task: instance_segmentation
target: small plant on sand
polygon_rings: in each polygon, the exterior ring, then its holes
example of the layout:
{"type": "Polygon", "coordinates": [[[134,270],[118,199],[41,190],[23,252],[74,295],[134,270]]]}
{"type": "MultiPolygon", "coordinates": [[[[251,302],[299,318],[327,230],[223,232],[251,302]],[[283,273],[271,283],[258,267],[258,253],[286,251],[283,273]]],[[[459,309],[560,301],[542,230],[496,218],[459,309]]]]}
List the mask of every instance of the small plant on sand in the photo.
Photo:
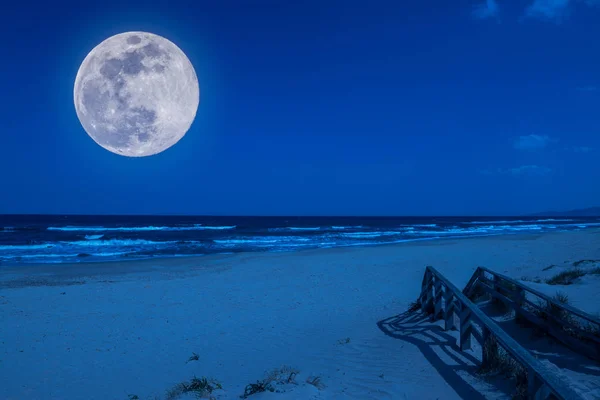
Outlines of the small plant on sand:
{"type": "Polygon", "coordinates": [[[521,280],[526,282],[541,283],[543,282],[541,278],[539,277],[530,277],[524,276],[520,278],[522,279],[521,280]]]}
{"type": "Polygon", "coordinates": [[[139,396],[138,396],[134,394],[129,394],[128,396],[128,400],[139,400],[139,396]]]}
{"type": "Polygon", "coordinates": [[[549,266],[542,269],[544,271],[550,270],[551,269],[557,266],[553,264],[551,265],[549,265],[549,266]]]}
{"type": "Polygon", "coordinates": [[[175,400],[182,395],[189,393],[195,394],[196,398],[200,399],[205,398],[209,398],[213,391],[217,390],[222,388],[221,384],[214,379],[204,377],[200,378],[194,377],[188,382],[182,382],[176,385],[166,393],[166,400],[175,400]]]}
{"type": "Polygon", "coordinates": [[[278,384],[295,384],[295,378],[299,372],[298,370],[289,366],[282,366],[282,367],[274,369],[266,375],[265,380],[270,382],[274,382],[278,384]]]}
{"type": "Polygon", "coordinates": [[[199,359],[199,355],[193,351],[192,356],[190,356],[186,363],[188,363],[192,361],[198,361],[199,359]]]}
{"type": "Polygon", "coordinates": [[[341,339],[340,339],[336,342],[341,345],[348,344],[349,344],[351,340],[348,336],[347,338],[341,339]]]}
{"type": "Polygon", "coordinates": [[[575,262],[574,261],[572,265],[575,267],[586,266],[584,265],[600,263],[600,260],[587,259],[583,259],[575,262]]]}
{"type": "MultiPolygon", "coordinates": [[[[534,311],[535,315],[544,320],[550,320],[549,316],[559,319],[569,320],[569,316],[567,312],[561,307],[550,302],[540,301],[538,304],[538,309],[534,311]]],[[[561,304],[568,304],[568,296],[566,293],[559,291],[552,298],[561,304]]]]}
{"type": "Polygon", "coordinates": [[[515,382],[515,391],[512,398],[516,400],[527,399],[527,388],[528,382],[526,369],[509,355],[504,349],[499,346],[497,341],[492,335],[486,342],[483,347],[484,359],[486,363],[481,365],[477,372],[481,374],[502,374],[515,382]]]}
{"type": "MultiPolygon", "coordinates": [[[[544,301],[540,301],[537,308],[532,310],[536,316],[544,320],[552,323],[558,328],[575,338],[586,341],[590,338],[581,334],[581,331],[600,338],[600,325],[595,323],[580,319],[573,315],[568,311],[556,304],[548,303],[544,301]]],[[[559,303],[569,305],[568,294],[558,291],[553,298],[559,303]]],[[[547,334],[546,328],[539,326],[537,328],[537,334],[542,336],[547,334]]]]}
{"type": "Polygon", "coordinates": [[[547,280],[546,283],[550,285],[568,285],[572,284],[579,278],[587,274],[582,270],[578,268],[569,270],[564,271],[557,274],[547,280]]]}
{"type": "Polygon", "coordinates": [[[315,386],[318,390],[322,390],[326,387],[319,376],[311,376],[307,378],[306,382],[311,385],[315,386]]]}
{"type": "Polygon", "coordinates": [[[245,387],[244,394],[239,398],[245,399],[252,395],[263,392],[267,391],[274,392],[275,388],[271,384],[270,382],[266,382],[264,381],[258,381],[253,384],[249,384],[245,387]]]}
{"type": "Polygon", "coordinates": [[[264,379],[260,380],[255,383],[249,384],[245,387],[244,394],[239,397],[245,399],[254,394],[267,391],[272,392],[278,392],[273,385],[296,384],[295,378],[299,372],[297,369],[287,366],[282,366],[281,368],[277,368],[267,373],[264,379]]]}

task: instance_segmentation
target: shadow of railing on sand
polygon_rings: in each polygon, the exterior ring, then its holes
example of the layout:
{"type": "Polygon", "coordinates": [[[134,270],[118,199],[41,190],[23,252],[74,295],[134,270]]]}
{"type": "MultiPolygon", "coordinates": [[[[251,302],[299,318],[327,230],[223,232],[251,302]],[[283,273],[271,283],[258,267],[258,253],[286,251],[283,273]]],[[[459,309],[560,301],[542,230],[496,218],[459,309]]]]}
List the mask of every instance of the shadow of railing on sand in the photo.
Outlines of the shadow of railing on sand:
{"type": "MultiPolygon", "coordinates": [[[[376,323],[381,331],[389,337],[402,340],[416,346],[427,360],[460,398],[467,399],[484,400],[486,397],[467,382],[458,373],[462,371],[481,381],[481,376],[475,375],[480,361],[468,353],[462,352],[456,343],[456,338],[444,331],[442,327],[430,321],[430,317],[420,312],[406,312],[399,315],[388,318],[376,323]],[[453,361],[454,365],[445,360],[436,352],[436,348],[440,350],[453,361]]],[[[499,386],[497,390],[503,390],[499,386]]]]}

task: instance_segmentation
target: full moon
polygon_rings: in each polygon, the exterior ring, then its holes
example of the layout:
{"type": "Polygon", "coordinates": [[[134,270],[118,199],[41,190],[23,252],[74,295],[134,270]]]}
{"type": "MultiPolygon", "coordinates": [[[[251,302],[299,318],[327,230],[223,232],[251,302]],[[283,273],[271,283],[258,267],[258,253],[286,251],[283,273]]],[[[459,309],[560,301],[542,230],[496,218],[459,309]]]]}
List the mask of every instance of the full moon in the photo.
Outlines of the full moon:
{"type": "Polygon", "coordinates": [[[116,154],[132,157],[150,156],[168,149],[180,140],[189,129],[196,115],[199,102],[199,88],[197,76],[191,63],[182,50],[169,40],[155,34],[143,32],[126,32],[108,38],[91,50],[82,63],[75,78],[74,93],[75,109],[80,122],[87,133],[98,145],[116,154]]]}

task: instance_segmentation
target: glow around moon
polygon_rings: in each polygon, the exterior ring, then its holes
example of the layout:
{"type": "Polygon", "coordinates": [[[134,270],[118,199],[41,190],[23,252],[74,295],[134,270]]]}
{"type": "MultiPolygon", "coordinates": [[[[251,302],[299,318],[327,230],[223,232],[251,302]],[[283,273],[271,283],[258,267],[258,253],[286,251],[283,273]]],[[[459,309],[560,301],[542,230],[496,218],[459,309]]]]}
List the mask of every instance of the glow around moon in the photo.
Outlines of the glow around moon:
{"type": "Polygon", "coordinates": [[[192,64],[182,50],[164,37],[145,32],[127,32],[110,37],[94,48],[83,61],[77,73],[74,89],[74,101],[77,115],[84,129],[97,144],[114,153],[125,156],[138,157],[153,155],[162,152],[177,143],[189,129],[195,117],[199,102],[199,89],[197,77],[192,64]]]}

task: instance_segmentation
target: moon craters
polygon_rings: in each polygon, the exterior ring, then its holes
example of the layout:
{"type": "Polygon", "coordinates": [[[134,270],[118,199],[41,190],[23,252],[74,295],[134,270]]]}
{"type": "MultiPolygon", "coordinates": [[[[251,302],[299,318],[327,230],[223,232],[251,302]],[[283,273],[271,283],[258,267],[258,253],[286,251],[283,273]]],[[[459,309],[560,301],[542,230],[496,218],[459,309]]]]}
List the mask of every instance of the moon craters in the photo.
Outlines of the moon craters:
{"type": "Polygon", "coordinates": [[[114,153],[130,156],[144,156],[158,153],[174,145],[186,133],[194,119],[199,101],[199,89],[196,75],[193,67],[183,52],[171,42],[159,36],[142,32],[130,32],[111,37],[92,50],[81,65],[75,82],[74,97],[77,114],[86,132],[101,146],[114,153]]]}

